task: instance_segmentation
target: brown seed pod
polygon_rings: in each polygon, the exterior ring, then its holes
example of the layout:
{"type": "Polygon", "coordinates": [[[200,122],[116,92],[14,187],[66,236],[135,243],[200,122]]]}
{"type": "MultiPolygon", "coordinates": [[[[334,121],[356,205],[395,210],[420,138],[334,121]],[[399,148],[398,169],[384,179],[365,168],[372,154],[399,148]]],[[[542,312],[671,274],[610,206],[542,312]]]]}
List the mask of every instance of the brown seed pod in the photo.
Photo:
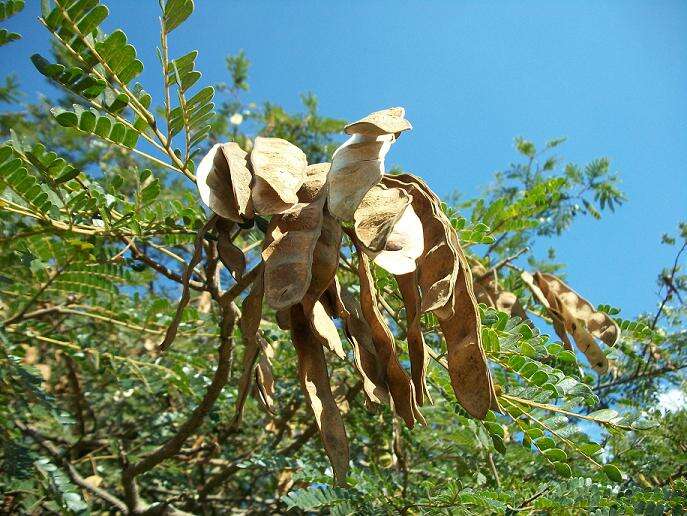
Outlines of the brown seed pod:
{"type": "Polygon", "coordinates": [[[388,187],[380,183],[369,190],[354,213],[354,228],[356,236],[360,242],[364,251],[372,258],[374,262],[392,274],[404,274],[415,270],[417,258],[423,253],[424,245],[422,223],[411,205],[412,197],[401,188],[388,187]]]}
{"type": "Polygon", "coordinates": [[[408,427],[413,428],[416,419],[425,425],[426,423],[417,405],[414,386],[408,375],[401,365],[396,354],[394,337],[381,314],[377,305],[376,292],[367,256],[362,252],[359,243],[355,242],[358,256],[358,272],[360,280],[360,301],[363,315],[370,327],[373,342],[378,358],[383,369],[395,412],[403,419],[408,427]]]}
{"type": "Polygon", "coordinates": [[[422,331],[420,318],[421,314],[420,293],[417,281],[417,270],[411,273],[395,276],[406,310],[408,352],[411,366],[411,376],[415,389],[418,405],[423,406],[425,397],[432,403],[426,384],[426,370],[429,358],[425,348],[425,343],[422,331]]]}
{"type": "Polygon", "coordinates": [[[196,169],[196,181],[203,202],[221,217],[238,222],[254,218],[251,195],[252,174],[248,168],[246,158],[247,154],[236,142],[227,143],[214,145],[201,161],[196,169]]]}
{"type": "Polygon", "coordinates": [[[405,109],[401,107],[397,107],[373,112],[362,119],[345,126],[344,131],[349,135],[360,134],[367,136],[378,136],[386,134],[392,134],[399,135],[404,131],[412,129],[410,122],[404,118],[405,114],[405,109]]]}
{"type": "Polygon", "coordinates": [[[469,414],[478,419],[483,419],[496,399],[490,373],[481,341],[481,321],[473,289],[471,273],[454,229],[451,233],[453,247],[458,250],[461,267],[452,297],[453,313],[450,317],[439,320],[442,332],[447,343],[449,376],[456,397],[469,414]]]}
{"type": "Polygon", "coordinates": [[[261,351],[255,370],[255,384],[257,397],[263,407],[268,413],[273,414],[274,403],[275,383],[272,368],[272,360],[274,357],[274,349],[262,336],[258,334],[258,341],[261,351]]]}
{"type": "Polygon", "coordinates": [[[555,324],[556,331],[571,334],[578,348],[584,353],[593,369],[603,375],[608,369],[608,361],[605,355],[594,339],[597,338],[609,346],[614,346],[620,336],[620,329],[608,314],[596,310],[591,303],[582,297],[556,276],[549,274],[536,272],[533,277],[534,281],[549,304],[548,309],[554,321],[559,323],[557,328],[555,324]]]}
{"type": "Polygon", "coordinates": [[[529,321],[527,314],[514,293],[503,290],[499,287],[497,272],[494,270],[488,271],[481,263],[476,263],[471,268],[474,284],[475,294],[478,302],[483,303],[498,310],[506,313],[510,316],[517,316],[525,321],[529,321]]]}
{"type": "Polygon", "coordinates": [[[334,279],[338,268],[339,260],[339,255],[342,239],[342,229],[338,222],[331,216],[325,206],[323,216],[321,232],[314,249],[312,264],[312,278],[302,302],[306,314],[310,313],[314,305],[322,296],[334,279]]]}
{"type": "Polygon", "coordinates": [[[394,227],[412,201],[412,197],[399,188],[389,188],[380,184],[371,188],[362,199],[354,214],[354,228],[356,236],[362,245],[363,250],[367,253],[374,254],[382,251],[386,248],[387,240],[394,227]]]}
{"type": "Polygon", "coordinates": [[[443,308],[446,316],[450,316],[452,307],[449,301],[453,291],[460,264],[457,252],[450,243],[449,231],[452,230],[448,219],[441,210],[438,198],[434,194],[422,180],[410,174],[402,174],[383,177],[383,183],[392,186],[404,189],[412,198],[412,207],[422,222],[424,253],[416,260],[418,271],[418,276],[417,280],[421,294],[421,309],[422,313],[443,308]]]}
{"type": "Polygon", "coordinates": [[[319,190],[314,194],[315,188],[309,188],[303,197],[307,202],[299,202],[285,212],[272,218],[267,228],[266,239],[269,243],[263,248],[262,255],[265,265],[265,299],[270,306],[277,310],[289,307],[301,301],[305,295],[311,283],[313,254],[322,229],[324,204],[326,199],[326,187],[327,163],[308,167],[317,173],[308,174],[309,183],[319,185],[319,190]]]}
{"type": "Polygon", "coordinates": [[[251,194],[255,212],[261,215],[269,215],[283,213],[295,205],[298,201],[297,193],[305,181],[307,162],[305,154],[297,147],[286,140],[274,138],[257,137],[250,155],[250,161],[254,176],[254,181],[251,194]]]}
{"type": "Polygon", "coordinates": [[[336,150],[332,158],[331,185],[328,203],[332,215],[338,219],[348,221],[352,220],[354,212],[369,189],[378,183],[385,171],[384,159],[391,146],[401,132],[411,128],[410,123],[404,119],[404,110],[400,108],[393,108],[373,113],[367,117],[346,127],[346,132],[352,135],[343,145],[336,150]]]}
{"type": "Polygon", "coordinates": [[[216,223],[216,228],[218,233],[217,250],[222,264],[231,272],[232,276],[236,279],[240,277],[245,273],[246,263],[246,258],[242,250],[235,245],[232,240],[232,233],[235,224],[225,219],[221,219],[216,223]]]}
{"type": "Polygon", "coordinates": [[[322,304],[318,301],[314,305],[308,317],[312,332],[317,340],[325,347],[336,354],[340,359],[345,359],[345,355],[337,328],[322,304]]]}
{"type": "Polygon", "coordinates": [[[254,282],[249,293],[244,299],[242,306],[242,313],[239,324],[244,345],[243,370],[242,375],[239,381],[234,422],[235,427],[240,424],[246,399],[250,390],[256,361],[260,351],[259,337],[258,333],[262,314],[262,306],[264,291],[262,274],[254,282]]]}
{"type": "Polygon", "coordinates": [[[335,278],[327,292],[330,301],[330,305],[334,307],[334,313],[343,321],[345,334],[353,349],[355,366],[363,380],[363,389],[369,402],[375,404],[389,404],[389,394],[384,378],[384,371],[375,351],[370,326],[364,318],[359,302],[348,290],[342,289],[335,278]]]}
{"type": "Polygon", "coordinates": [[[301,305],[297,304],[291,307],[291,318],[292,324],[291,335],[298,356],[299,370],[299,376],[302,388],[312,410],[327,454],[330,460],[337,483],[344,484],[348,473],[349,453],[347,436],[341,415],[331,390],[324,352],[320,342],[315,338],[301,305]]]}

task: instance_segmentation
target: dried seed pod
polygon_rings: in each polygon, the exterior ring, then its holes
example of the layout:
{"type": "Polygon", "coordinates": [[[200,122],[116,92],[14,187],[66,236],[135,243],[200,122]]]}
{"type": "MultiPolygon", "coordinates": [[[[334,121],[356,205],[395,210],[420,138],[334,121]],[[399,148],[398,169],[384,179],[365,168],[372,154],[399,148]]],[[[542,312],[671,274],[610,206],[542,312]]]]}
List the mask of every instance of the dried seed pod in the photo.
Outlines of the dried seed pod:
{"type": "Polygon", "coordinates": [[[451,244],[449,233],[452,229],[449,220],[441,210],[439,200],[427,185],[420,179],[410,173],[383,177],[383,184],[404,189],[412,198],[412,207],[422,223],[423,233],[423,253],[416,261],[418,272],[417,279],[421,294],[421,312],[444,310],[437,316],[447,317],[451,315],[452,303],[449,303],[460,265],[457,252],[451,244]]]}
{"type": "Polygon", "coordinates": [[[336,326],[326,311],[323,305],[318,300],[314,305],[308,317],[311,328],[316,339],[325,347],[336,354],[340,359],[345,359],[345,354],[336,326]]]}
{"type": "Polygon", "coordinates": [[[313,255],[312,266],[312,275],[310,284],[302,302],[306,314],[310,313],[315,302],[318,301],[334,279],[339,263],[339,255],[342,239],[342,230],[340,225],[336,219],[334,219],[325,207],[323,215],[321,232],[316,244],[313,255]]]}
{"type": "Polygon", "coordinates": [[[415,389],[418,405],[423,406],[425,396],[431,404],[431,398],[428,391],[426,381],[426,370],[429,358],[425,348],[425,343],[420,320],[421,312],[420,293],[417,281],[417,270],[407,274],[395,276],[406,310],[408,352],[411,366],[411,376],[415,389]]]}
{"type": "Polygon", "coordinates": [[[572,335],[578,347],[585,355],[594,369],[600,374],[604,374],[608,369],[608,361],[604,353],[593,338],[597,338],[609,346],[614,346],[620,336],[620,329],[608,314],[596,310],[591,303],[582,297],[561,280],[552,274],[541,273],[537,272],[534,276],[534,280],[546,298],[550,306],[548,311],[554,311],[558,314],[564,325],[564,330],[572,335]]]}
{"type": "Polygon", "coordinates": [[[253,218],[253,208],[250,195],[251,191],[252,174],[248,168],[246,160],[247,153],[241,149],[237,143],[233,142],[214,145],[207,154],[203,157],[196,170],[196,179],[199,192],[204,203],[216,213],[222,217],[238,222],[253,218]]]}
{"type": "Polygon", "coordinates": [[[354,228],[356,236],[362,245],[364,251],[380,266],[392,274],[404,274],[415,270],[417,258],[422,254],[424,247],[423,227],[411,204],[413,198],[400,188],[389,188],[380,183],[369,190],[354,213],[354,228]]]}
{"type": "Polygon", "coordinates": [[[341,289],[339,284],[335,277],[327,292],[336,315],[343,321],[345,333],[353,349],[354,355],[354,364],[363,380],[363,389],[369,402],[375,404],[389,404],[389,394],[384,378],[384,372],[377,356],[374,346],[370,326],[364,318],[360,305],[356,298],[346,289],[341,289]]]}
{"type": "Polygon", "coordinates": [[[240,277],[245,273],[246,263],[246,258],[242,250],[235,245],[232,240],[232,232],[235,224],[225,219],[221,219],[216,223],[216,228],[218,233],[217,248],[220,260],[227,269],[231,272],[232,276],[236,279],[240,277]]]}
{"type": "Polygon", "coordinates": [[[333,216],[340,220],[351,221],[358,205],[369,189],[378,183],[385,171],[384,159],[391,146],[400,133],[411,128],[410,123],[404,119],[404,108],[392,108],[374,113],[346,127],[346,132],[352,135],[344,144],[335,151],[332,159],[331,186],[329,197],[329,207],[333,216]]]}
{"type": "Polygon", "coordinates": [[[299,370],[299,376],[302,388],[312,410],[327,454],[330,460],[336,481],[340,484],[344,484],[348,473],[349,453],[347,437],[342,418],[331,390],[324,352],[322,347],[310,329],[310,325],[304,313],[301,304],[291,306],[292,338],[298,356],[299,370]]]}
{"type": "Polygon", "coordinates": [[[269,413],[273,413],[274,402],[275,384],[272,369],[272,360],[274,357],[274,349],[262,336],[258,334],[258,340],[261,350],[260,356],[255,371],[255,382],[257,397],[265,410],[269,413]]]}
{"type": "Polygon", "coordinates": [[[399,188],[388,188],[380,183],[371,188],[362,199],[354,214],[354,228],[356,236],[362,245],[365,252],[370,254],[377,253],[385,249],[388,238],[396,224],[412,201],[412,197],[399,188]]]}
{"type": "Polygon", "coordinates": [[[326,185],[327,163],[309,167],[317,172],[308,175],[309,183],[319,185],[319,190],[315,193],[315,188],[308,188],[307,202],[299,202],[285,212],[272,218],[267,228],[266,239],[268,243],[261,253],[265,264],[265,299],[270,306],[277,310],[289,307],[301,301],[306,293],[311,283],[313,254],[320,235],[323,221],[323,209],[326,198],[326,185]]]}
{"type": "Polygon", "coordinates": [[[400,107],[395,107],[371,113],[362,119],[345,126],[344,130],[348,135],[361,134],[367,136],[378,136],[388,134],[392,134],[399,135],[404,131],[412,129],[410,122],[404,118],[405,114],[404,108],[400,107]]]}
{"type": "Polygon", "coordinates": [[[274,138],[257,137],[250,155],[250,161],[254,176],[254,182],[251,194],[255,212],[262,215],[269,215],[283,213],[298,202],[297,193],[303,184],[306,177],[307,160],[305,154],[297,147],[284,139],[274,138]]]}
{"type": "Polygon", "coordinates": [[[262,314],[262,306],[264,291],[263,278],[260,274],[255,280],[248,295],[244,299],[242,306],[242,313],[239,324],[241,330],[244,347],[243,370],[242,375],[239,381],[234,422],[235,427],[240,424],[245,403],[250,388],[256,361],[260,351],[259,337],[258,333],[262,314]]]}
{"type": "Polygon", "coordinates": [[[510,316],[517,316],[525,321],[529,321],[527,314],[514,293],[507,291],[501,289],[498,282],[498,277],[495,270],[488,271],[482,264],[476,263],[471,268],[474,281],[474,288],[477,301],[497,309],[506,313],[510,316]]]}
{"type": "Polygon", "coordinates": [[[556,306],[552,307],[547,298],[536,283],[533,276],[528,271],[523,271],[520,276],[524,283],[530,290],[539,303],[543,305],[551,317],[554,330],[561,340],[566,350],[572,351],[573,348],[565,328],[565,324],[559,309],[556,309],[556,306]]]}
{"type": "Polygon", "coordinates": [[[439,319],[441,329],[447,344],[448,357],[448,368],[452,386],[457,399],[470,415],[483,420],[496,398],[490,373],[481,341],[481,325],[479,312],[473,289],[471,273],[455,232],[451,230],[452,246],[457,249],[461,267],[452,297],[453,315],[445,319],[439,319]]]}
{"type": "Polygon", "coordinates": [[[417,267],[417,260],[422,254],[424,250],[423,233],[423,226],[421,221],[410,204],[405,209],[387,239],[385,249],[374,256],[373,262],[392,274],[405,274],[415,271],[417,267]]]}
{"type": "Polygon", "coordinates": [[[394,337],[381,314],[377,305],[376,292],[367,256],[362,252],[359,243],[355,242],[358,256],[358,272],[360,280],[360,301],[363,315],[370,327],[373,342],[379,360],[385,374],[385,378],[393,401],[393,407],[395,411],[405,422],[409,429],[413,427],[416,419],[425,425],[425,419],[420,412],[417,404],[414,386],[408,375],[401,365],[396,354],[394,337]]]}

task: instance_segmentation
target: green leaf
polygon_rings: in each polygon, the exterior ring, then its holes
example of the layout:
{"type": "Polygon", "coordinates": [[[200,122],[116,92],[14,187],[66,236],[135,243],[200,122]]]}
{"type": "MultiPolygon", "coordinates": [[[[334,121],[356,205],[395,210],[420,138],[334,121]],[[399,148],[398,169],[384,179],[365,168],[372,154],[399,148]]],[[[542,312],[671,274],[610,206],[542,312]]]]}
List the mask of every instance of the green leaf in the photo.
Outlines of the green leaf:
{"type": "Polygon", "coordinates": [[[590,413],[588,416],[598,421],[609,422],[619,417],[619,414],[615,411],[611,409],[603,409],[590,413]]]}
{"type": "Polygon", "coordinates": [[[11,32],[5,29],[0,29],[0,46],[4,45],[17,40],[21,39],[21,35],[17,33],[11,32]]]}
{"type": "Polygon", "coordinates": [[[194,9],[194,4],[193,0],[168,0],[164,6],[163,15],[163,23],[164,29],[167,33],[171,32],[186,20],[192,13],[194,9]]]}
{"type": "Polygon", "coordinates": [[[568,478],[572,477],[572,471],[569,465],[563,462],[554,462],[554,467],[557,473],[563,477],[568,478]]]}
{"type": "Polygon", "coordinates": [[[44,214],[48,214],[53,209],[54,205],[50,200],[45,187],[32,175],[28,171],[23,162],[20,158],[14,156],[12,149],[8,146],[0,147],[0,185],[5,185],[11,189],[29,206],[35,211],[44,214]]]}
{"type": "Polygon", "coordinates": [[[25,4],[24,0],[8,0],[4,2],[0,2],[0,20],[4,20],[10,17],[23,10],[25,4]]]}
{"type": "Polygon", "coordinates": [[[622,482],[623,476],[621,470],[616,466],[612,464],[607,464],[603,466],[602,470],[611,481],[618,482],[622,482]]]}
{"type": "Polygon", "coordinates": [[[555,443],[553,439],[547,436],[546,436],[535,440],[534,442],[537,447],[538,448],[543,451],[551,448],[555,447],[555,443]]]}
{"type": "Polygon", "coordinates": [[[138,140],[139,135],[138,131],[131,127],[125,125],[121,122],[114,119],[109,115],[103,115],[94,110],[86,110],[79,106],[74,104],[74,111],[68,111],[61,108],[53,108],[52,112],[59,124],[65,127],[73,127],[78,129],[83,132],[98,136],[110,142],[129,148],[134,148],[138,140]]]}
{"type": "Polygon", "coordinates": [[[553,462],[560,461],[567,461],[568,457],[565,451],[558,448],[551,448],[543,451],[542,453],[549,459],[553,462]]]}

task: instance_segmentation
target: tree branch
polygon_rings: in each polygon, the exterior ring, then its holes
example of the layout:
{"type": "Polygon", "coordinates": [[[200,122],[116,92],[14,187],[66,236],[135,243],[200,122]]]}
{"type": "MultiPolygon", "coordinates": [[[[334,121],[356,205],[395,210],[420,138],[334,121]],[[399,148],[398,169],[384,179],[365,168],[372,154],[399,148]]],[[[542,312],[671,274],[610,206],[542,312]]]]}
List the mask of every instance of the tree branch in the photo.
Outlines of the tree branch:
{"type": "Polygon", "coordinates": [[[85,480],[68,460],[64,458],[57,447],[45,439],[33,429],[16,420],[15,424],[22,432],[33,440],[55,460],[66,472],[72,482],[84,489],[96,497],[104,501],[125,514],[129,513],[128,507],[122,500],[103,489],[94,486],[85,481],[85,480]]]}

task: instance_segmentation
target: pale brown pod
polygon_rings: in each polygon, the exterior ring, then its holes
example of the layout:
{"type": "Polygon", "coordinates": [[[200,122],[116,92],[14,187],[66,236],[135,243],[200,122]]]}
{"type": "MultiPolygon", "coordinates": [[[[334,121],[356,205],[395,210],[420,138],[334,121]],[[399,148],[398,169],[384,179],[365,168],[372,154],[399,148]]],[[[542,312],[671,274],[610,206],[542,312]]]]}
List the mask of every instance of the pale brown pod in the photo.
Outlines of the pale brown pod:
{"type": "Polygon", "coordinates": [[[363,253],[357,242],[356,247],[358,258],[358,272],[360,280],[360,302],[363,315],[370,327],[373,342],[379,360],[382,366],[393,403],[394,410],[405,422],[408,427],[413,428],[416,419],[425,425],[425,419],[420,412],[417,404],[414,386],[408,375],[401,365],[396,354],[394,337],[377,306],[376,292],[367,256],[363,253]]]}
{"type": "Polygon", "coordinates": [[[298,201],[297,193],[306,179],[307,160],[305,154],[296,146],[285,140],[277,138],[256,137],[250,156],[250,162],[254,177],[251,194],[255,213],[262,215],[270,215],[283,213],[295,205],[298,201]]]}
{"type": "Polygon", "coordinates": [[[201,161],[196,170],[196,181],[202,201],[221,217],[238,222],[253,218],[253,209],[251,197],[252,172],[247,168],[246,154],[235,141],[227,143],[214,145],[201,161]]]}
{"type": "Polygon", "coordinates": [[[333,469],[335,478],[338,484],[345,484],[348,472],[349,456],[348,442],[342,418],[331,390],[324,352],[321,345],[314,336],[301,305],[297,304],[291,307],[292,339],[298,356],[299,376],[303,391],[314,415],[325,449],[333,469]]]}
{"type": "Polygon", "coordinates": [[[448,368],[452,386],[457,399],[469,414],[483,420],[496,398],[490,373],[481,341],[481,324],[479,311],[473,290],[471,273],[459,244],[457,234],[452,230],[452,246],[459,251],[460,269],[452,297],[453,307],[453,315],[445,319],[438,320],[447,345],[448,357],[448,368]]]}
{"type": "Polygon", "coordinates": [[[557,332],[561,331],[560,326],[563,326],[563,331],[572,335],[578,348],[584,353],[593,369],[600,374],[605,374],[609,368],[608,360],[595,339],[595,337],[610,346],[615,345],[620,334],[620,329],[608,314],[597,311],[590,302],[583,298],[560,279],[551,274],[536,272],[533,278],[550,305],[550,312],[556,312],[558,322],[557,332]]]}
{"type": "Polygon", "coordinates": [[[335,277],[339,262],[339,254],[342,241],[342,230],[340,224],[331,216],[325,206],[323,216],[321,232],[314,249],[312,264],[312,277],[306,293],[302,301],[306,314],[310,312],[315,304],[331,284],[335,277]]]}
{"type": "Polygon", "coordinates": [[[373,112],[362,119],[345,126],[344,131],[348,134],[360,134],[368,136],[377,136],[387,134],[394,134],[399,135],[404,131],[412,129],[412,126],[409,121],[405,119],[405,109],[401,106],[373,112]]]}
{"type": "Polygon", "coordinates": [[[340,359],[345,359],[345,354],[337,328],[322,304],[318,301],[314,305],[311,311],[307,316],[313,333],[316,339],[325,347],[336,354],[340,359]]]}
{"type": "Polygon", "coordinates": [[[552,324],[556,333],[561,340],[565,349],[572,351],[573,348],[567,333],[558,301],[554,299],[554,305],[552,306],[547,298],[535,281],[534,277],[528,271],[523,271],[520,276],[524,283],[532,293],[535,299],[546,309],[552,320],[552,324]]]}
{"type": "Polygon", "coordinates": [[[423,224],[413,209],[411,196],[402,188],[388,187],[381,183],[369,189],[354,214],[354,231],[365,253],[372,258],[374,262],[392,274],[405,274],[416,270],[416,262],[424,250],[423,224]]]}
{"type": "Polygon", "coordinates": [[[263,407],[268,413],[272,414],[274,406],[275,383],[272,368],[272,360],[274,357],[274,349],[262,336],[258,334],[258,341],[261,351],[255,370],[255,382],[257,397],[263,407]]]}
{"type": "Polygon", "coordinates": [[[426,351],[420,318],[421,314],[420,292],[417,282],[417,271],[395,277],[401,294],[406,311],[406,330],[411,370],[411,376],[415,389],[418,405],[423,406],[426,397],[428,402],[432,403],[428,390],[426,380],[426,373],[429,357],[426,351]]]}
{"type": "Polygon", "coordinates": [[[226,219],[220,219],[216,225],[218,235],[217,246],[218,255],[222,263],[232,275],[236,279],[241,277],[245,273],[246,265],[246,258],[242,250],[235,245],[232,240],[232,233],[234,229],[234,224],[226,219]]]}
{"type": "Polygon", "coordinates": [[[404,189],[412,198],[412,207],[422,222],[424,243],[422,255],[416,260],[418,272],[417,280],[421,293],[421,312],[425,312],[438,310],[443,308],[446,317],[451,315],[452,304],[449,302],[460,267],[457,252],[450,243],[449,232],[451,228],[449,220],[441,210],[438,198],[421,179],[409,174],[384,176],[382,183],[404,189]]]}
{"type": "Polygon", "coordinates": [[[244,346],[243,369],[238,385],[238,390],[234,422],[235,427],[240,424],[246,399],[250,390],[256,361],[260,351],[259,337],[258,333],[262,314],[262,307],[264,291],[262,274],[255,279],[248,295],[244,299],[241,310],[242,314],[239,323],[244,346]]]}
{"type": "Polygon", "coordinates": [[[525,321],[529,321],[527,314],[514,293],[501,289],[498,280],[497,272],[494,270],[488,271],[481,263],[476,263],[470,268],[473,276],[475,294],[478,302],[483,303],[498,310],[506,313],[510,316],[517,316],[525,321]]]}
{"type": "Polygon", "coordinates": [[[370,326],[364,318],[359,302],[348,290],[342,289],[335,277],[327,292],[328,304],[332,307],[331,310],[343,321],[345,334],[352,347],[354,355],[354,364],[363,380],[363,389],[367,400],[374,404],[389,404],[389,394],[384,378],[384,371],[375,351],[370,326]]]}
{"type": "Polygon", "coordinates": [[[354,228],[356,236],[367,253],[378,253],[385,249],[388,238],[394,227],[412,201],[412,197],[399,188],[389,188],[379,183],[370,189],[362,199],[354,214],[354,228]]]}
{"type": "Polygon", "coordinates": [[[543,273],[535,273],[535,279],[539,278],[539,283],[543,290],[542,284],[545,283],[553,294],[559,298],[561,302],[575,319],[580,319],[584,321],[586,325],[586,329],[594,336],[609,346],[615,346],[620,335],[620,330],[617,324],[608,314],[598,311],[592,304],[571,288],[559,278],[551,274],[543,273]]]}
{"type": "Polygon", "coordinates": [[[353,135],[335,151],[332,158],[331,185],[328,202],[332,215],[339,220],[350,221],[358,205],[369,189],[378,183],[385,171],[385,156],[400,133],[411,128],[410,124],[404,117],[404,108],[392,108],[374,113],[346,127],[346,133],[353,135]]]}
{"type": "Polygon", "coordinates": [[[326,200],[326,188],[327,163],[309,167],[317,172],[307,176],[311,183],[318,185],[319,190],[309,189],[303,197],[307,201],[298,203],[284,213],[273,217],[268,225],[265,242],[269,242],[262,251],[262,256],[265,263],[265,301],[276,310],[284,309],[301,302],[311,284],[313,254],[322,229],[324,204],[326,200]]]}

